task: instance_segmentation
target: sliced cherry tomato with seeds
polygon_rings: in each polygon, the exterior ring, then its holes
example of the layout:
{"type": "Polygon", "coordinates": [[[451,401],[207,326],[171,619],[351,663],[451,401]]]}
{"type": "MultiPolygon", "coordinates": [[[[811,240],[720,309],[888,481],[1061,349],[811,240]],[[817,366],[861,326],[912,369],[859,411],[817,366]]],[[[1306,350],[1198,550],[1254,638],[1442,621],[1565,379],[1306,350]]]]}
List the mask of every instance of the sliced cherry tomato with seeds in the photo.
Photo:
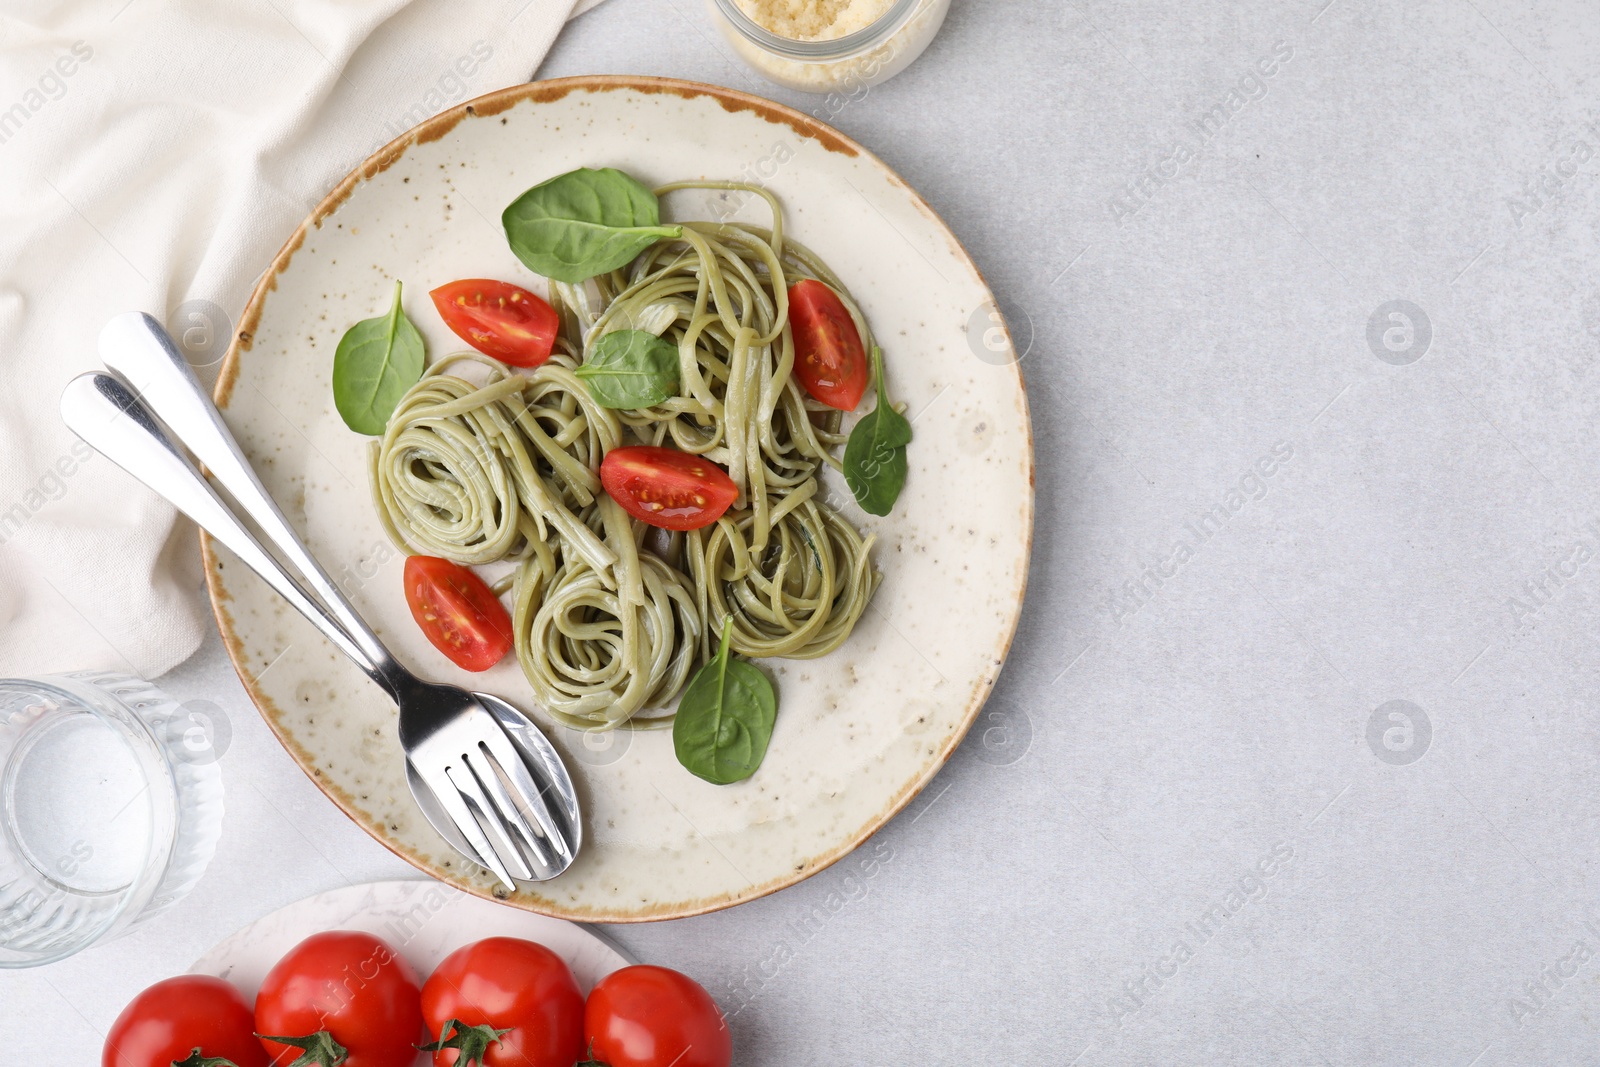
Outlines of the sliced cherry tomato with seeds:
{"type": "Polygon", "coordinates": [[[440,557],[414,556],[407,558],[403,573],[405,594],[412,615],[431,643],[461,668],[475,672],[487,670],[501,660],[514,644],[510,614],[485,582],[468,568],[440,557]]]}
{"type": "Polygon", "coordinates": [[[738,496],[737,486],[722,468],[700,456],[659,446],[627,446],[607,452],[599,472],[605,491],[636,519],[661,528],[683,531],[700,529],[719,519],[738,496]]]}
{"type": "Polygon", "coordinates": [[[814,279],[802,279],[789,289],[789,318],[795,346],[794,372],[805,390],[816,400],[842,411],[854,411],[867,387],[870,375],[869,365],[860,334],[850,314],[836,293],[825,284],[814,279]]]}
{"type": "Polygon", "coordinates": [[[430,294],[439,313],[451,330],[476,349],[507,364],[524,367],[537,367],[550,357],[560,327],[560,316],[544,299],[529,291],[509,283],[486,279],[464,279],[433,289],[430,294]]]}

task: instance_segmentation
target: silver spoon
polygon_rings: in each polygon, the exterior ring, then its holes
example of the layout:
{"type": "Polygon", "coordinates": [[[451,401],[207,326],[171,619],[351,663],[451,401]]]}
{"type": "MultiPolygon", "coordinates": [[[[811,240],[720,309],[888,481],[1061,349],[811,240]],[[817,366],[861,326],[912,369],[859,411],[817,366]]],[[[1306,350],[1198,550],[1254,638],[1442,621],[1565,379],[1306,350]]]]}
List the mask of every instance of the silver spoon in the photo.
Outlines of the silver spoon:
{"type": "Polygon", "coordinates": [[[142,400],[113,375],[93,374],[74,379],[63,396],[63,415],[80,436],[163,495],[235,552],[397,700],[409,783],[423,813],[452,845],[514,887],[513,877],[541,880],[565,871],[581,846],[581,824],[572,780],[549,741],[516,708],[491,695],[421,681],[397,663],[310,554],[257,479],[180,353],[153,318],[135,314],[114,319],[101,337],[104,361],[140,381],[146,399],[177,437],[198,455],[325,604],[313,599],[244,526],[168,436],[142,400]]]}

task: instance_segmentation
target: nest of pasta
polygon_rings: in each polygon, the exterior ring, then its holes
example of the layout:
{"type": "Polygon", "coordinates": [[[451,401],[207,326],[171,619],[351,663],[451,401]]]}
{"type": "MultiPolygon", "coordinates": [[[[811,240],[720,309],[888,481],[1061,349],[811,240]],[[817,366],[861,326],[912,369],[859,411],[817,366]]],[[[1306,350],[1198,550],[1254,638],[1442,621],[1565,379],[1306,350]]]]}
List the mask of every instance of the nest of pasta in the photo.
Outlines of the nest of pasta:
{"type": "Polygon", "coordinates": [[[512,591],[515,652],[538,700],[553,717],[577,729],[663,725],[692,674],[716,654],[718,636],[731,619],[731,650],[750,657],[810,658],[825,655],[847,640],[881,580],[870,561],[871,545],[824,495],[820,479],[824,466],[840,467],[841,413],[811,398],[797,381],[787,291],[798,278],[817,278],[839,294],[866,345],[870,328],[846,289],[819,258],[783,234],[779,206],[763,188],[717,184],[763,195],[774,209],[771,229],[734,222],[684,222],[679,237],[659,241],[622,268],[576,284],[552,282],[551,300],[563,323],[553,356],[528,372],[471,351],[435,363],[401,400],[373,452],[370,478],[389,537],[405,550],[474,565],[510,561],[515,569],[496,591],[512,591]],[[609,451],[631,445],[660,445],[703,458],[725,469],[739,491],[728,511],[704,529],[668,533],[632,518],[601,487],[598,471],[609,451]],[[598,404],[578,372],[603,337],[617,330],[644,330],[674,347],[678,360],[678,393],[648,407],[616,409],[598,404]]]}

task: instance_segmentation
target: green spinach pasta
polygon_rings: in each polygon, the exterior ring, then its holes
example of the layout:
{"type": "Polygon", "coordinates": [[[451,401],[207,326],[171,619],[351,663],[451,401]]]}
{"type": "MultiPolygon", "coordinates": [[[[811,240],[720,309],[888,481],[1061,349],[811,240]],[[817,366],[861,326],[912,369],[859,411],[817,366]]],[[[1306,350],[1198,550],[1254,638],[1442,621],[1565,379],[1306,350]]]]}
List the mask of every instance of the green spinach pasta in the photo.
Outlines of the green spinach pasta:
{"type": "Polygon", "coordinates": [[[548,357],[529,370],[471,351],[436,361],[399,400],[371,454],[371,485],[384,528],[401,549],[466,565],[511,564],[496,591],[511,591],[514,652],[539,702],[557,720],[579,729],[665,726],[695,671],[718,656],[821,657],[846,642],[881,581],[870,559],[873,544],[826,497],[820,480],[826,466],[841,471],[859,500],[854,452],[871,447],[862,478],[904,477],[904,441],[883,387],[881,361],[868,324],[844,285],[817,256],[785,234],[781,205],[766,188],[738,183],[680,182],[654,192],[699,189],[761,197],[771,209],[772,226],[706,221],[612,227],[610,246],[625,245],[626,261],[598,270],[579,258],[587,231],[550,230],[567,219],[534,195],[577,176],[597,189],[619,171],[578,171],[534,188],[506,212],[512,249],[551,278],[549,303],[560,323],[548,357]],[[802,282],[813,288],[806,299],[838,298],[831,329],[853,328],[858,339],[855,396],[876,377],[879,399],[874,440],[860,446],[844,432],[844,408],[810,380],[817,368],[797,319],[802,282]],[[665,504],[645,490],[623,498],[602,475],[608,455],[640,446],[674,452],[677,465],[732,482],[731,499],[714,521],[674,526],[671,517],[709,502],[697,488],[665,504]]]}

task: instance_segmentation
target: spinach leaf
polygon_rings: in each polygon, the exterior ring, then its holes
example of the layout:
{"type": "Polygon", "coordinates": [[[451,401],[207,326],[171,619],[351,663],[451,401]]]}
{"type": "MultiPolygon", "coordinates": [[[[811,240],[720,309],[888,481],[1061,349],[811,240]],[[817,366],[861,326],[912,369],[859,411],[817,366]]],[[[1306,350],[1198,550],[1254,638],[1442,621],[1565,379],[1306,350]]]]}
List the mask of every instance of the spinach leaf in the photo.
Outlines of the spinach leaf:
{"type": "Polygon", "coordinates": [[[529,269],[560,282],[577,283],[622,266],[660,239],[680,236],[681,226],[660,224],[658,199],[653,192],[631,176],[619,170],[581,168],[548,180],[524,192],[503,211],[502,221],[511,250],[529,269]]]}
{"type": "Polygon", "coordinates": [[[729,615],[724,621],[718,654],[695,674],[681,698],[673,726],[674,747],[680,763],[693,774],[714,784],[730,784],[751,777],[764,758],[775,725],[776,693],[771,682],[757,667],[729,655],[732,619],[729,615]]]}
{"type": "Polygon", "coordinates": [[[392,307],[387,314],[359,322],[345,333],[336,349],[331,380],[336,408],[348,427],[362,435],[381,436],[389,418],[407,390],[420,379],[424,363],[424,347],[421,335],[405,316],[401,304],[401,282],[396,279],[392,307]]]}
{"type": "Polygon", "coordinates": [[[679,378],[678,352],[674,345],[651,333],[640,330],[617,330],[605,334],[596,341],[587,361],[573,372],[585,383],[596,404],[608,408],[630,409],[651,407],[676,395],[679,378]]]}
{"type": "Polygon", "coordinates": [[[889,513],[903,488],[907,473],[907,446],[913,437],[910,423],[892,406],[887,393],[881,350],[874,346],[872,353],[873,368],[877,384],[877,403],[875,409],[859,420],[853,429],[846,445],[843,461],[846,482],[859,505],[870,514],[884,516],[889,513]]]}

